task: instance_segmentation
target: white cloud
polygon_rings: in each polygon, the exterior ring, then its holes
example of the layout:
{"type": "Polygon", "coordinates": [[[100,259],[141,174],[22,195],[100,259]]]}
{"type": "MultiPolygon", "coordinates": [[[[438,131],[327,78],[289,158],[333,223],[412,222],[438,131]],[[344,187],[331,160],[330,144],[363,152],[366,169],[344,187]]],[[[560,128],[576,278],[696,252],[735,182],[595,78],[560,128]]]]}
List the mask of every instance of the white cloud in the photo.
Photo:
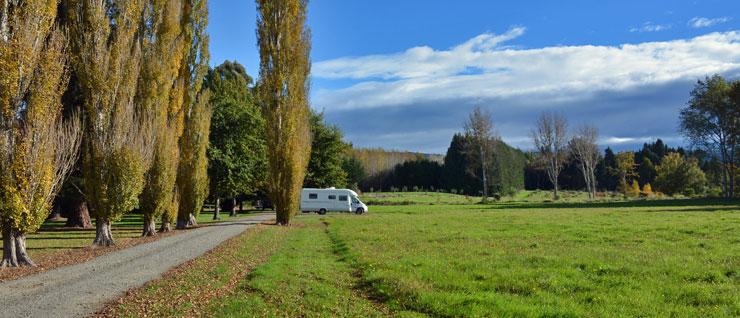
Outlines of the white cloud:
{"type": "Polygon", "coordinates": [[[642,25],[638,27],[634,27],[630,28],[629,32],[657,32],[664,31],[669,29],[673,26],[669,24],[657,24],[648,21],[648,22],[643,23],[642,25]]]}
{"type": "Polygon", "coordinates": [[[338,89],[318,89],[314,97],[314,104],[333,109],[367,108],[396,106],[429,101],[524,96],[558,102],[584,99],[599,91],[621,91],[643,86],[661,84],[679,80],[694,80],[709,74],[740,70],[740,32],[712,33],[691,39],[612,46],[560,46],[531,49],[517,49],[501,47],[504,43],[523,35],[525,28],[515,28],[502,35],[484,33],[448,50],[436,50],[426,46],[412,48],[400,53],[343,58],[315,63],[313,67],[313,77],[329,79],[351,79],[359,82],[351,86],[338,89]],[[477,72],[469,73],[472,68],[477,72]]]}
{"type": "Polygon", "coordinates": [[[697,17],[693,17],[688,23],[688,25],[694,28],[702,28],[709,27],[720,24],[728,22],[733,18],[727,17],[713,18],[697,17]]]}
{"type": "Polygon", "coordinates": [[[500,44],[511,40],[523,35],[526,29],[522,27],[516,27],[501,35],[486,33],[477,36],[446,51],[437,51],[427,46],[414,47],[400,53],[385,55],[372,55],[361,57],[342,58],[316,63],[312,66],[313,75],[318,77],[331,79],[344,78],[360,79],[369,78],[392,79],[425,77],[449,74],[462,71],[468,66],[474,66],[474,60],[477,55],[498,51],[500,44]]]}
{"type": "Polygon", "coordinates": [[[318,88],[312,97],[314,106],[326,109],[327,120],[340,126],[355,145],[444,153],[454,132],[459,130],[472,106],[478,104],[491,109],[498,129],[506,142],[524,149],[532,148],[528,135],[535,115],[546,108],[564,111],[574,126],[584,122],[597,125],[604,136],[599,143],[619,149],[634,149],[643,143],[659,137],[675,146],[683,143],[677,131],[678,110],[686,103],[692,83],[703,76],[720,73],[732,78],[740,77],[740,32],[712,33],[690,39],[609,46],[581,45],[525,49],[509,46],[509,42],[523,35],[525,28],[515,28],[501,35],[486,33],[444,50],[423,46],[392,54],[350,57],[315,63],[313,69],[315,78],[338,79],[332,84],[351,83],[341,88],[318,88]]]}

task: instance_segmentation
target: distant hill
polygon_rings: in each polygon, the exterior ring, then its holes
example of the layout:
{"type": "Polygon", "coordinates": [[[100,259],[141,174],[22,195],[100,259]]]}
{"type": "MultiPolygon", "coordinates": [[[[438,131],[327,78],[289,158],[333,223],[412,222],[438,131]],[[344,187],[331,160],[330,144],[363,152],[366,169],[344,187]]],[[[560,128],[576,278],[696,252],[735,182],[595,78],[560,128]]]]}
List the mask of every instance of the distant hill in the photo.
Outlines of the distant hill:
{"type": "Polygon", "coordinates": [[[397,165],[408,161],[425,159],[438,162],[443,164],[444,159],[444,155],[436,154],[429,154],[405,151],[399,151],[387,150],[379,148],[358,148],[352,150],[353,156],[361,162],[368,176],[375,175],[383,171],[389,170],[397,165]]]}

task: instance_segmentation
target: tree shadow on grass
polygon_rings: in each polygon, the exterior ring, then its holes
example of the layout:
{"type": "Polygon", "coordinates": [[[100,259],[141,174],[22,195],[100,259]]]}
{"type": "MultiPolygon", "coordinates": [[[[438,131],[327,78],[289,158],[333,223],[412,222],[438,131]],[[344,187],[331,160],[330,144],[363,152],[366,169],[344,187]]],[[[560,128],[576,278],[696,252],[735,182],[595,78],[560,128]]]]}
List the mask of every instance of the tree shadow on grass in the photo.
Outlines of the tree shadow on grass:
{"type": "Polygon", "coordinates": [[[33,236],[29,237],[29,240],[86,240],[90,240],[94,239],[94,236],[89,235],[83,236],[43,236],[37,235],[39,236],[33,236]]]}
{"type": "Polygon", "coordinates": [[[498,203],[487,208],[492,209],[576,209],[599,208],[624,208],[677,207],[702,206],[707,208],[681,209],[664,210],[677,212],[686,211],[712,211],[735,210],[740,210],[740,200],[734,199],[711,199],[703,198],[701,199],[677,199],[655,200],[640,200],[609,202],[608,201],[582,202],[546,202],[498,203]]]}
{"type": "Polygon", "coordinates": [[[46,250],[72,250],[81,249],[86,247],[89,245],[84,245],[86,246],[57,246],[37,247],[28,247],[25,249],[30,250],[37,250],[41,251],[46,250]]]}

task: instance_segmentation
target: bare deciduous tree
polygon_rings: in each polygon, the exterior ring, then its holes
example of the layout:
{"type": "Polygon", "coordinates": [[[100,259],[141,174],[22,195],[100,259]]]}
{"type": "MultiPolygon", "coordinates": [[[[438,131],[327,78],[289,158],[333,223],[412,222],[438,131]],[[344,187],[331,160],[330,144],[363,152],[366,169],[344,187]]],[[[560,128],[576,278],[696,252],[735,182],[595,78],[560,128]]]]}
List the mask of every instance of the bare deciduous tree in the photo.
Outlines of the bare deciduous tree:
{"type": "Polygon", "coordinates": [[[484,109],[477,105],[470,114],[464,125],[465,133],[471,142],[468,145],[468,151],[476,154],[472,157],[476,160],[475,164],[476,168],[474,170],[481,180],[483,188],[482,197],[482,202],[487,202],[489,185],[488,187],[489,163],[488,159],[492,156],[495,150],[495,142],[498,138],[495,132],[491,111],[484,109]]]}
{"type": "Polygon", "coordinates": [[[584,178],[588,194],[590,199],[595,198],[596,186],[595,168],[599,158],[599,150],[597,144],[598,134],[598,130],[595,126],[585,125],[580,127],[576,133],[571,139],[569,143],[569,147],[570,151],[578,163],[578,166],[584,178]]]}
{"type": "Polygon", "coordinates": [[[540,116],[537,121],[535,129],[531,133],[535,147],[538,152],[538,156],[545,169],[549,179],[553,185],[553,199],[558,200],[558,177],[563,168],[565,160],[567,156],[567,119],[560,113],[549,111],[545,111],[540,116]]]}

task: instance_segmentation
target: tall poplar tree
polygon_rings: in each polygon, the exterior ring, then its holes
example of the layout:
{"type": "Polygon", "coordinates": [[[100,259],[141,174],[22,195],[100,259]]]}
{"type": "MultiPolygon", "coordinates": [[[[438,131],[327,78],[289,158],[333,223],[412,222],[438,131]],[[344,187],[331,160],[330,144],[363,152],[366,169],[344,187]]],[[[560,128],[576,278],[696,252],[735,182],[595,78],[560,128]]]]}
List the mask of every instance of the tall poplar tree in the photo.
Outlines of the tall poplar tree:
{"type": "Polygon", "coordinates": [[[177,228],[184,228],[196,224],[196,218],[208,193],[208,177],[207,173],[208,163],[207,153],[211,116],[211,108],[209,104],[209,91],[203,87],[204,79],[207,73],[209,60],[207,26],[208,21],[207,0],[184,0],[183,18],[181,27],[182,31],[184,59],[180,66],[178,77],[179,90],[182,103],[183,121],[184,129],[179,141],[180,157],[177,179],[177,197],[179,198],[177,218],[177,228]]]}
{"type": "Polygon", "coordinates": [[[85,194],[91,214],[96,220],[96,236],[93,245],[107,246],[114,244],[111,228],[111,222],[119,219],[136,206],[145,182],[145,174],[149,168],[153,151],[154,131],[153,124],[149,117],[136,112],[134,99],[141,66],[141,43],[137,37],[142,36],[139,31],[143,6],[143,0],[109,0],[105,1],[81,0],[69,0],[69,28],[72,50],[72,60],[82,93],[85,116],[83,163],[82,169],[85,180],[85,194]]]}
{"type": "Polygon", "coordinates": [[[179,92],[176,81],[184,50],[180,36],[181,20],[185,18],[182,14],[183,6],[180,0],[149,0],[143,21],[144,35],[141,39],[143,51],[142,71],[140,75],[137,97],[137,105],[141,114],[152,118],[156,136],[152,165],[146,175],[146,184],[140,198],[140,207],[144,217],[143,236],[151,236],[156,234],[155,221],[162,216],[162,231],[168,231],[171,220],[176,213],[175,186],[179,157],[178,140],[182,130],[182,98],[176,96],[179,92]]]}
{"type": "Polygon", "coordinates": [[[26,1],[4,1],[0,3],[0,82],[0,221],[3,239],[3,256],[0,267],[35,266],[26,252],[25,240],[26,234],[36,232],[48,215],[52,200],[61,187],[63,181],[74,164],[79,144],[79,120],[74,119],[66,123],[62,122],[61,115],[62,107],[61,98],[68,79],[65,71],[66,57],[66,40],[56,25],[58,0],[30,0],[26,1]]]}
{"type": "Polygon", "coordinates": [[[263,104],[266,120],[266,138],[268,142],[268,171],[267,184],[271,199],[276,209],[277,224],[288,225],[293,215],[298,211],[299,197],[309,159],[311,145],[309,117],[310,32],[306,24],[308,0],[257,0],[258,13],[257,24],[258,43],[260,54],[260,79],[258,86],[259,99],[263,104]]]}

